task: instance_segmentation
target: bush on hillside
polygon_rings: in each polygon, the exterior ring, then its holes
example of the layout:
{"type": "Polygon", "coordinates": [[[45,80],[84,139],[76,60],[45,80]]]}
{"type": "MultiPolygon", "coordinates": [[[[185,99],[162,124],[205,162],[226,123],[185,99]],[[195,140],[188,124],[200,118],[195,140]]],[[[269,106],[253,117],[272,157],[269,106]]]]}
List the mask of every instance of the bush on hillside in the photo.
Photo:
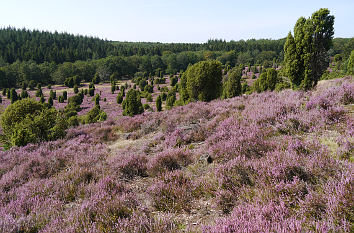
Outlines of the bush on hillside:
{"type": "Polygon", "coordinates": [[[39,102],[38,102],[33,99],[26,98],[18,101],[8,106],[2,115],[1,120],[1,124],[3,131],[4,143],[10,146],[23,146],[29,143],[35,143],[45,141],[54,140],[65,136],[65,131],[67,127],[67,123],[53,107],[49,109],[39,102]]]}

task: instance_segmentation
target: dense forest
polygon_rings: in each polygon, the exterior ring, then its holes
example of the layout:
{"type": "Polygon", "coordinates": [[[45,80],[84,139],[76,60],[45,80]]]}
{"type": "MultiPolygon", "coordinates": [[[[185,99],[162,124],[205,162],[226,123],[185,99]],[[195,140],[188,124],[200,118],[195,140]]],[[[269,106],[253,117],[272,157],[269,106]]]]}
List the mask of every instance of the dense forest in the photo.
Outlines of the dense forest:
{"type": "MultiPolygon", "coordinates": [[[[11,28],[0,29],[0,88],[6,88],[20,86],[24,83],[29,83],[32,79],[35,84],[63,84],[67,78],[77,76],[83,81],[90,82],[95,75],[102,81],[108,81],[111,75],[115,74],[118,79],[129,78],[136,76],[160,76],[164,74],[175,74],[186,69],[189,65],[205,60],[214,59],[220,61],[224,67],[234,67],[239,65],[268,67],[281,65],[284,58],[284,49],[285,39],[274,40],[262,39],[258,40],[252,39],[246,41],[242,40],[238,41],[210,40],[205,43],[167,43],[133,42],[113,42],[90,37],[77,36],[66,33],[53,33],[42,31],[11,28]]],[[[338,38],[333,41],[333,48],[329,51],[331,56],[340,53],[344,61],[354,48],[354,39],[338,38]]]]}

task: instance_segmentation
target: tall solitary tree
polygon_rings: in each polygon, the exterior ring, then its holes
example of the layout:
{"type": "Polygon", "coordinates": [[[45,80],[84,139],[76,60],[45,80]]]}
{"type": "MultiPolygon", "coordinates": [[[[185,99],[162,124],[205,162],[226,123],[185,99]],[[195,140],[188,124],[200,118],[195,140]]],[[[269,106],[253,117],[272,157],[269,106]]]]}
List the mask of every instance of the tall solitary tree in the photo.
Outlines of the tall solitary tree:
{"type": "Polygon", "coordinates": [[[286,71],[294,87],[298,87],[299,86],[306,90],[315,86],[325,70],[327,69],[329,62],[329,56],[328,51],[331,47],[334,33],[334,16],[330,15],[330,11],[326,8],[322,8],[312,14],[311,18],[306,19],[303,17],[299,18],[294,28],[294,38],[290,33],[287,38],[284,48],[284,59],[286,67],[286,71]]]}

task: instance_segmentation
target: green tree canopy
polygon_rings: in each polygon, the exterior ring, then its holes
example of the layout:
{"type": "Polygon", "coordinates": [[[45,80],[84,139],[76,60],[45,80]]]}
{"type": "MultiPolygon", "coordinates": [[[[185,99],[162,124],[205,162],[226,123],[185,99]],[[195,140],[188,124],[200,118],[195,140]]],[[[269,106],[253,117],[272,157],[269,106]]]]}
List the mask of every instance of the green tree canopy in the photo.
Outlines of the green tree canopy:
{"type": "Polygon", "coordinates": [[[3,142],[11,146],[23,146],[29,143],[34,143],[42,141],[54,140],[64,136],[67,125],[66,121],[59,114],[54,108],[47,108],[45,105],[30,98],[25,98],[14,103],[8,106],[2,115],[1,120],[1,124],[3,131],[3,142]]]}
{"type": "Polygon", "coordinates": [[[223,91],[223,98],[230,98],[241,95],[242,91],[241,82],[242,73],[242,69],[239,67],[234,67],[230,72],[228,76],[227,81],[225,81],[223,91]]]}
{"type": "Polygon", "coordinates": [[[222,83],[222,73],[221,62],[214,60],[208,60],[206,61],[202,61],[188,67],[188,69],[183,74],[181,84],[181,88],[185,90],[180,94],[184,95],[183,99],[188,99],[191,101],[198,101],[196,100],[205,101],[210,101],[219,97],[221,93],[222,83]]]}
{"type": "Polygon", "coordinates": [[[143,113],[144,111],[143,106],[141,102],[140,95],[138,91],[133,89],[131,89],[127,92],[126,97],[126,99],[124,100],[122,104],[123,110],[123,115],[128,116],[132,116],[143,113]]]}
{"type": "Polygon", "coordinates": [[[299,18],[294,28],[294,39],[290,33],[284,46],[284,56],[286,68],[286,72],[292,82],[293,87],[301,86],[304,89],[309,89],[315,86],[325,70],[327,69],[329,62],[329,52],[328,52],[332,45],[332,41],[334,33],[334,16],[330,15],[330,11],[325,8],[321,8],[321,9],[313,13],[311,17],[307,19],[303,17],[299,18]]]}

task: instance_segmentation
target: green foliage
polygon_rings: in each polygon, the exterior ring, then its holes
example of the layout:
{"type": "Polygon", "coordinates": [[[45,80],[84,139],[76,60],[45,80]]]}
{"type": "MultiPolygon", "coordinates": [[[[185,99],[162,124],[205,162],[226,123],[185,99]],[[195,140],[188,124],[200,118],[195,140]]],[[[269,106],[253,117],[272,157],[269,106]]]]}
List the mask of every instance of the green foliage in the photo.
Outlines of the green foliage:
{"type": "Polygon", "coordinates": [[[143,105],[144,110],[148,110],[151,109],[150,105],[146,103],[146,104],[143,105]]]}
{"type": "Polygon", "coordinates": [[[99,75],[98,74],[97,72],[92,80],[93,83],[95,84],[99,84],[101,81],[101,79],[99,75]]]}
{"type": "Polygon", "coordinates": [[[351,54],[348,60],[347,69],[347,73],[351,75],[354,75],[354,50],[352,50],[351,54]]]}
{"type": "Polygon", "coordinates": [[[42,105],[45,101],[45,99],[43,95],[40,97],[40,103],[42,103],[42,105]]]}
{"type": "Polygon", "coordinates": [[[79,91],[78,86],[75,84],[73,88],[74,93],[77,94],[79,91]]]}
{"type": "Polygon", "coordinates": [[[12,104],[17,101],[19,97],[18,96],[16,91],[15,88],[12,88],[10,91],[10,96],[11,104],[12,104]]]}
{"type": "Polygon", "coordinates": [[[162,109],[162,99],[161,95],[159,95],[156,100],[156,108],[159,113],[162,109]]]}
{"type": "Polygon", "coordinates": [[[303,63],[301,60],[300,51],[297,50],[295,41],[291,33],[292,32],[289,32],[284,48],[284,56],[285,70],[286,74],[289,78],[293,84],[294,88],[300,86],[301,82],[303,78],[303,71],[304,73],[303,63]]]}
{"type": "Polygon", "coordinates": [[[282,91],[282,90],[291,88],[291,83],[284,80],[282,80],[278,82],[275,87],[275,91],[282,91]]]}
{"type": "Polygon", "coordinates": [[[66,100],[67,100],[67,91],[63,91],[63,99],[66,100]]]}
{"type": "Polygon", "coordinates": [[[182,90],[181,91],[182,99],[185,100],[198,101],[196,100],[205,101],[210,101],[220,96],[222,87],[222,69],[220,61],[211,60],[199,62],[188,67],[182,78],[181,85],[182,90]]]}
{"type": "Polygon", "coordinates": [[[152,102],[153,100],[152,96],[149,92],[146,97],[146,101],[148,102],[152,102]]]}
{"type": "Polygon", "coordinates": [[[95,98],[94,96],[95,105],[96,107],[100,108],[100,95],[98,94],[96,94],[95,98]]]}
{"type": "Polygon", "coordinates": [[[153,93],[153,86],[151,85],[147,85],[144,87],[144,91],[149,93],[153,93]]]}
{"type": "Polygon", "coordinates": [[[40,87],[36,92],[35,96],[38,97],[42,97],[43,95],[42,89],[40,87]]]}
{"type": "Polygon", "coordinates": [[[54,98],[50,97],[48,99],[48,104],[51,108],[53,105],[53,99],[54,98]]]}
{"type": "Polygon", "coordinates": [[[59,104],[60,103],[64,103],[64,99],[63,96],[59,96],[58,99],[59,104]]]}
{"type": "Polygon", "coordinates": [[[120,104],[123,102],[123,95],[121,91],[117,96],[117,103],[120,104]]]}
{"type": "Polygon", "coordinates": [[[77,112],[81,110],[81,109],[80,105],[82,104],[84,97],[84,96],[81,92],[76,95],[73,96],[68,99],[68,103],[66,107],[66,111],[68,112],[73,111],[77,112]]]}
{"type": "Polygon", "coordinates": [[[76,115],[74,116],[69,117],[67,121],[69,126],[75,127],[79,125],[79,121],[77,116],[76,115]]]}
{"type": "Polygon", "coordinates": [[[166,101],[167,97],[167,95],[164,91],[161,95],[162,101],[166,101]]]}
{"type": "Polygon", "coordinates": [[[64,82],[64,85],[70,88],[73,88],[75,84],[74,85],[74,81],[73,77],[68,77],[70,78],[66,78],[64,82]]]}
{"type": "Polygon", "coordinates": [[[30,80],[28,86],[30,90],[34,90],[35,86],[35,81],[34,80],[30,80]]]}
{"type": "Polygon", "coordinates": [[[116,87],[114,83],[112,83],[111,86],[111,92],[113,95],[116,89],[116,87]]]}
{"type": "Polygon", "coordinates": [[[95,89],[94,88],[90,88],[89,91],[88,91],[90,96],[93,97],[95,92],[95,89]]]}
{"type": "Polygon", "coordinates": [[[96,123],[98,121],[103,121],[107,119],[107,116],[105,112],[101,110],[100,110],[99,106],[96,105],[87,113],[84,120],[85,120],[85,124],[96,123]]]}
{"type": "Polygon", "coordinates": [[[261,74],[257,80],[255,82],[253,86],[253,90],[259,93],[267,90],[267,85],[266,81],[267,77],[266,73],[261,73],[261,74]]]}
{"type": "Polygon", "coordinates": [[[307,90],[315,86],[325,70],[327,69],[329,62],[328,50],[332,47],[332,42],[334,31],[333,24],[334,26],[334,16],[330,14],[330,10],[322,8],[312,14],[311,18],[306,19],[302,17],[298,20],[294,28],[294,36],[293,38],[290,32],[284,47],[284,58],[287,74],[291,81],[294,88],[300,86],[304,89],[307,90]]]}
{"type": "Polygon", "coordinates": [[[6,96],[7,92],[7,90],[8,89],[4,88],[2,90],[2,95],[5,96],[6,96]]]}
{"type": "Polygon", "coordinates": [[[56,99],[56,92],[52,90],[50,90],[50,96],[52,99],[56,99]]]}
{"type": "Polygon", "coordinates": [[[266,78],[267,88],[268,90],[272,91],[274,90],[276,85],[278,81],[278,77],[277,72],[274,68],[270,68],[268,69],[267,70],[267,80],[266,78]]]}
{"type": "Polygon", "coordinates": [[[170,84],[172,87],[176,85],[178,82],[178,77],[174,76],[173,75],[170,79],[170,84]]]}
{"type": "Polygon", "coordinates": [[[141,91],[144,91],[145,86],[149,85],[148,84],[147,81],[143,79],[144,80],[140,80],[139,83],[139,87],[141,91]]]}
{"type": "Polygon", "coordinates": [[[0,95],[0,103],[2,103],[2,97],[0,95]]]}
{"type": "Polygon", "coordinates": [[[171,90],[170,90],[168,94],[167,93],[166,104],[167,108],[169,109],[173,107],[176,100],[176,95],[175,91],[171,90]]]}
{"type": "Polygon", "coordinates": [[[274,68],[270,68],[265,71],[267,72],[262,73],[258,79],[255,82],[253,87],[254,91],[258,92],[268,91],[266,90],[272,91],[275,89],[276,85],[278,82],[278,77],[277,72],[274,68]]]}
{"type": "Polygon", "coordinates": [[[90,88],[95,89],[95,86],[93,82],[92,81],[89,85],[89,89],[92,89],[90,88]]]}
{"type": "Polygon", "coordinates": [[[27,98],[18,101],[8,106],[2,115],[1,122],[5,139],[5,143],[11,146],[23,146],[29,143],[34,143],[44,141],[55,140],[64,136],[65,136],[65,131],[67,127],[67,123],[54,108],[47,108],[42,104],[33,99],[27,98]]]}
{"type": "Polygon", "coordinates": [[[132,116],[143,113],[144,111],[142,104],[140,99],[139,92],[133,89],[130,89],[127,94],[126,98],[123,102],[123,115],[128,116],[132,116]]]}
{"type": "Polygon", "coordinates": [[[23,82],[22,85],[22,90],[26,90],[27,88],[27,82],[23,82]]]}
{"type": "Polygon", "coordinates": [[[242,91],[241,82],[242,73],[242,69],[240,68],[233,68],[229,74],[227,78],[227,81],[224,82],[223,93],[223,98],[230,98],[241,95],[242,91]]]}

